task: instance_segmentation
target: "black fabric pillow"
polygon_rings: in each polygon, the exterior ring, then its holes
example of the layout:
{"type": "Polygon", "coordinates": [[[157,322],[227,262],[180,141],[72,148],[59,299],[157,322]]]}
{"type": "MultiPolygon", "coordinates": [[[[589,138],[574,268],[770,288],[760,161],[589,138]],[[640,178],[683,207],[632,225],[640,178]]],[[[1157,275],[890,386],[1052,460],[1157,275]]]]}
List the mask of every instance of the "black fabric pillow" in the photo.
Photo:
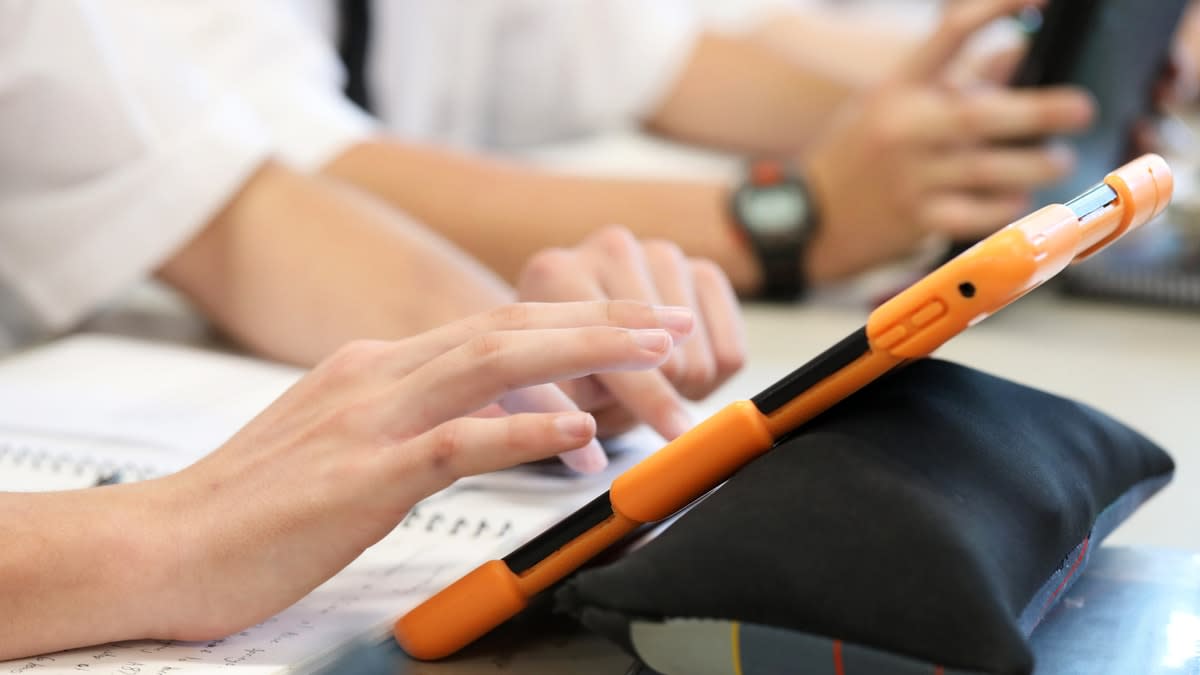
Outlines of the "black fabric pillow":
{"type": "Polygon", "coordinates": [[[557,591],[558,606],[639,656],[650,668],[665,674],[776,675],[783,673],[843,675],[1028,674],[1034,661],[1026,637],[1074,579],[1099,541],[1172,477],[1172,459],[1145,437],[1086,406],[959,366],[924,359],[883,378],[830,411],[745,468],[647,545],[610,565],[582,572],[557,591]]]}

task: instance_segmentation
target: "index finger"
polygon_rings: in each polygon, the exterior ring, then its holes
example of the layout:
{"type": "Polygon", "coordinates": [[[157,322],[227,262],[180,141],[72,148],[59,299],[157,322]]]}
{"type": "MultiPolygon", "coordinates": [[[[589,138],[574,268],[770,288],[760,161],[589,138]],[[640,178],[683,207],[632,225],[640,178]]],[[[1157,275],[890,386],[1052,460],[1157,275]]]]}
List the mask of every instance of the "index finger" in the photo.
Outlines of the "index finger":
{"type": "Polygon", "coordinates": [[[374,421],[394,436],[421,433],[449,419],[475,411],[515,390],[606,371],[657,368],[670,354],[673,340],[667,331],[660,329],[631,330],[606,326],[588,326],[577,328],[500,331],[481,335],[439,356],[406,375],[382,395],[390,404],[381,406],[378,412],[385,421],[374,421]]]}
{"type": "Polygon", "coordinates": [[[914,140],[928,144],[956,144],[966,141],[986,142],[1034,140],[1065,133],[1077,132],[1087,127],[1094,115],[1095,103],[1085,91],[1070,85],[1032,89],[993,88],[966,92],[949,99],[944,95],[910,96],[896,103],[897,109],[904,108],[909,119],[921,120],[915,127],[914,140]]]}
{"type": "Polygon", "coordinates": [[[692,330],[695,319],[691,310],[685,307],[660,306],[629,300],[598,300],[555,302],[524,302],[509,304],[447,324],[403,341],[403,350],[394,356],[395,367],[402,372],[407,372],[477,336],[493,331],[527,330],[605,326],[639,329],[663,328],[671,332],[673,336],[684,336],[692,330]]]}
{"type": "Polygon", "coordinates": [[[938,76],[946,65],[956,56],[969,38],[980,29],[995,20],[1029,6],[1041,6],[1045,0],[965,0],[952,4],[946,11],[938,27],[928,41],[912,54],[899,70],[899,77],[911,81],[924,81],[938,76]]]}

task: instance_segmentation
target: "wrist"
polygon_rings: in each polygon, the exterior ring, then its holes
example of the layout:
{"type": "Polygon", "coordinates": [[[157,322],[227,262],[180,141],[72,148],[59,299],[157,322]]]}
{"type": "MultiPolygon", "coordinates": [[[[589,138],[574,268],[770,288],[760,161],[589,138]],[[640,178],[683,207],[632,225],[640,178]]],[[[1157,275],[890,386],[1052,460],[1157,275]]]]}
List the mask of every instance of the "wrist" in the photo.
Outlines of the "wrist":
{"type": "Polygon", "coordinates": [[[123,624],[120,637],[111,639],[165,638],[170,636],[170,617],[178,589],[189,583],[178,560],[187,533],[193,530],[178,519],[172,487],[165,478],[99,489],[107,492],[108,503],[98,511],[109,515],[101,521],[114,554],[105,558],[108,568],[103,575],[115,593],[111,606],[122,608],[114,616],[114,620],[123,624]]]}
{"type": "Polygon", "coordinates": [[[847,277],[860,267],[855,258],[870,247],[870,243],[845,236],[855,228],[847,222],[843,212],[844,200],[840,198],[831,166],[822,154],[814,153],[801,165],[814,200],[821,205],[821,227],[817,230],[803,253],[804,257],[803,263],[810,283],[817,284],[832,282],[847,277]]]}
{"type": "Polygon", "coordinates": [[[827,282],[837,278],[838,259],[842,252],[836,244],[835,238],[840,229],[840,224],[836,220],[838,213],[837,205],[830,198],[831,189],[828,183],[828,174],[819,158],[813,157],[802,164],[802,169],[814,199],[822,205],[822,227],[815,232],[802,253],[802,264],[808,275],[809,282],[815,284],[827,282]]]}
{"type": "Polygon", "coordinates": [[[761,278],[757,295],[763,299],[786,302],[798,299],[806,290],[809,278],[805,266],[805,251],[819,227],[819,210],[800,167],[790,162],[771,160],[757,160],[749,163],[745,177],[729,199],[729,211],[734,227],[745,247],[757,261],[761,278]]]}
{"type": "Polygon", "coordinates": [[[153,551],[159,542],[171,536],[173,532],[148,525],[147,520],[159,509],[141,494],[141,485],[119,485],[78,490],[25,494],[0,494],[0,507],[6,544],[0,558],[5,574],[0,576],[0,627],[6,639],[0,642],[0,660],[88,645],[154,636],[157,618],[169,604],[162,591],[168,587],[153,551]]]}

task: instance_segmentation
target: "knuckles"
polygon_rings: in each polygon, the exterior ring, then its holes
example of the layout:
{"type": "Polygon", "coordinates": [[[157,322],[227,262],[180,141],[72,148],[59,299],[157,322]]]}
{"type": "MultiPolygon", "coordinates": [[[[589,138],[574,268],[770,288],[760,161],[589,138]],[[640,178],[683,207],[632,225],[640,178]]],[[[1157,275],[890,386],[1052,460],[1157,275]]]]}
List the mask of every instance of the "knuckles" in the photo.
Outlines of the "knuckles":
{"type": "Polygon", "coordinates": [[[468,359],[479,365],[489,365],[495,362],[504,352],[508,342],[502,335],[496,332],[488,332],[473,337],[463,345],[463,349],[468,359]]]}
{"type": "Polygon", "coordinates": [[[526,303],[510,303],[490,310],[488,324],[506,330],[519,330],[531,326],[533,309],[526,303]]]}
{"type": "Polygon", "coordinates": [[[715,372],[714,376],[722,379],[742,370],[746,363],[746,355],[743,350],[732,348],[722,348],[716,350],[714,354],[715,372]]]}
{"type": "Polygon", "coordinates": [[[674,269],[682,269],[686,260],[685,256],[680,246],[668,240],[654,239],[645,241],[642,246],[648,262],[655,267],[669,266],[674,269]]]}
{"type": "Polygon", "coordinates": [[[704,397],[712,391],[716,382],[717,374],[717,368],[713,358],[693,358],[688,360],[687,365],[677,377],[676,382],[678,390],[689,398],[694,400],[704,397]]]}
{"type": "Polygon", "coordinates": [[[635,328],[649,326],[655,326],[657,322],[654,316],[652,306],[648,303],[631,300],[610,300],[604,302],[605,319],[611,326],[626,326],[635,328]]]}
{"type": "Polygon", "coordinates": [[[455,421],[443,424],[433,430],[430,435],[430,440],[425,457],[426,468],[435,475],[452,481],[457,478],[454,468],[463,449],[464,439],[460,422],[455,421]]]}
{"type": "Polygon", "coordinates": [[[702,258],[690,259],[690,264],[693,277],[698,283],[710,287],[718,287],[727,284],[727,278],[721,268],[716,263],[711,260],[702,258]]]}
{"type": "Polygon", "coordinates": [[[326,385],[354,380],[375,370],[389,346],[388,342],[373,340],[354,340],[343,345],[321,363],[314,372],[326,385]]]}
{"type": "Polygon", "coordinates": [[[576,254],[568,249],[558,248],[552,248],[541,251],[533,256],[526,265],[521,275],[519,285],[523,290],[530,287],[541,288],[559,279],[576,275],[579,270],[579,263],[576,254]]]}
{"type": "Polygon", "coordinates": [[[997,166],[986,157],[975,153],[967,156],[962,164],[962,178],[968,185],[984,187],[994,185],[1001,177],[997,166]]]}
{"type": "Polygon", "coordinates": [[[589,245],[593,245],[599,249],[607,259],[621,261],[634,261],[641,255],[641,245],[634,235],[625,227],[610,225],[597,230],[589,239],[589,245]]]}
{"type": "Polygon", "coordinates": [[[956,114],[958,130],[962,136],[968,139],[975,139],[984,137],[990,125],[990,121],[995,113],[995,109],[991,104],[991,99],[987,97],[975,96],[959,97],[956,106],[956,114]]]}
{"type": "Polygon", "coordinates": [[[849,126],[853,132],[850,136],[850,141],[859,145],[868,157],[884,158],[891,153],[900,151],[911,142],[913,136],[914,110],[920,109],[924,94],[908,86],[895,84],[880,89],[867,95],[860,109],[856,111],[857,120],[849,126]]]}

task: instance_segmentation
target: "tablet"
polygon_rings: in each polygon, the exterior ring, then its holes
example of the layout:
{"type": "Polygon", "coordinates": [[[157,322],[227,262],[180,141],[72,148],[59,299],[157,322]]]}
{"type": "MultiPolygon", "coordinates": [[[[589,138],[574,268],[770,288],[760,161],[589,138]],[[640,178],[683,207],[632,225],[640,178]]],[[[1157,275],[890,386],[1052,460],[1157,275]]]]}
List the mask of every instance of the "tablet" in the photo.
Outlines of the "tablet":
{"type": "Polygon", "coordinates": [[[1013,84],[1021,87],[1070,84],[1084,87],[1097,101],[1097,117],[1090,129],[1068,140],[1077,154],[1077,167],[1073,176],[1037,194],[1034,203],[1052,203],[1062,201],[1087,188],[1088,182],[1130,156],[1130,142],[1133,126],[1150,111],[1152,92],[1169,56],[1175,30],[1189,0],[1051,0],[1038,16],[1041,25],[1035,27],[1028,52],[1015,73],[1013,84]]]}
{"type": "Polygon", "coordinates": [[[413,657],[432,660],[452,654],[522,610],[531,599],[643,525],[666,519],[722,483],[742,466],[769,450],[777,440],[905,361],[926,356],[950,338],[1037,287],[1072,262],[1087,257],[1164,210],[1174,188],[1171,172],[1160,156],[1146,155],[1108,174],[1103,181],[1066,203],[1047,206],[993,234],[872,311],[866,325],[751,399],[734,402],[617,477],[606,492],[502,559],[485,563],[398,619],[393,632],[401,647],[413,657]]]}

